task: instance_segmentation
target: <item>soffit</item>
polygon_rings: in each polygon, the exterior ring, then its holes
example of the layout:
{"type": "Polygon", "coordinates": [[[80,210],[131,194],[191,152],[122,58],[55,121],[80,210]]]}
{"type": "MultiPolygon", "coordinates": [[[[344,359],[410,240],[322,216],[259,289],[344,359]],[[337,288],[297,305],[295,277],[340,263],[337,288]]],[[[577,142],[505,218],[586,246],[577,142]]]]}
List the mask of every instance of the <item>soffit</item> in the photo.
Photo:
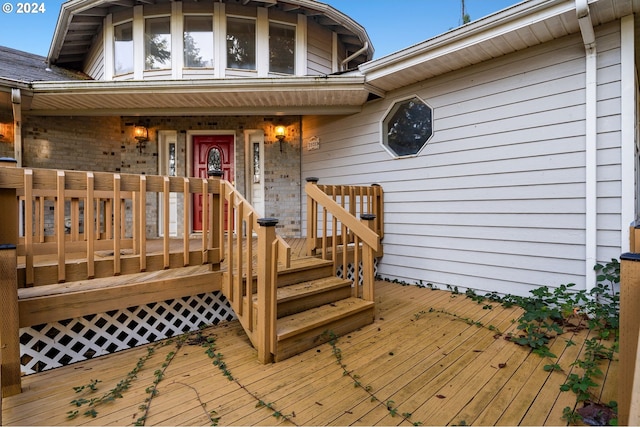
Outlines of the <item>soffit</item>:
{"type": "Polygon", "coordinates": [[[204,115],[307,114],[349,114],[358,112],[366,101],[370,93],[365,84],[363,76],[330,76],[323,78],[233,79],[221,80],[171,81],[130,81],[108,82],[97,81],[81,82],[39,82],[32,85],[33,100],[25,114],[42,115],[177,115],[200,114],[204,115]]]}
{"type": "MultiPolygon", "coordinates": [[[[427,79],[534,46],[580,32],[574,0],[529,0],[421,43],[382,58],[361,65],[359,69],[366,77],[368,83],[384,92],[413,84],[427,79]]],[[[589,4],[591,18],[594,27],[609,22],[638,11],[638,0],[592,0],[589,4]]]]}

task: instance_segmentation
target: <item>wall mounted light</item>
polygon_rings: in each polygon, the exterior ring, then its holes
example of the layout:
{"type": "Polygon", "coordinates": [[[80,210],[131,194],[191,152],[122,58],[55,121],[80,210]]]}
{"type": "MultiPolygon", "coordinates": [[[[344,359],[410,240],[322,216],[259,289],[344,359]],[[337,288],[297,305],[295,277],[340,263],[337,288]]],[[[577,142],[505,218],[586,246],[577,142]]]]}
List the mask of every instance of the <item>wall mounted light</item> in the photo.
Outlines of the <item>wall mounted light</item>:
{"type": "Polygon", "coordinates": [[[278,141],[279,141],[280,147],[280,152],[282,152],[282,143],[285,137],[286,131],[286,130],[285,126],[279,125],[275,127],[275,136],[278,141]]]}
{"type": "Polygon", "coordinates": [[[140,153],[142,153],[142,152],[145,147],[148,140],[148,129],[146,126],[142,125],[136,125],[134,128],[134,137],[137,141],[137,146],[140,153]]]}

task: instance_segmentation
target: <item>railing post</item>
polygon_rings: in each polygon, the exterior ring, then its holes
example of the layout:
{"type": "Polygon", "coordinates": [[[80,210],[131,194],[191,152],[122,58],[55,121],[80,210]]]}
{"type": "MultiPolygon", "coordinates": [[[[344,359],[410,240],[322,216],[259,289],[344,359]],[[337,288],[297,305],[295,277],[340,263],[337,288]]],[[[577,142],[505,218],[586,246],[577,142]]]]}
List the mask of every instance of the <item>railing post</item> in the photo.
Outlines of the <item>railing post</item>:
{"type": "MultiPolygon", "coordinates": [[[[363,254],[362,258],[363,268],[363,299],[369,301],[374,301],[374,284],[375,280],[374,267],[374,250],[368,244],[363,244],[363,254]]],[[[376,216],[375,214],[360,214],[361,222],[371,229],[374,229],[376,216]]],[[[354,266],[354,268],[358,268],[358,266],[354,266]]]]}
{"type": "Polygon", "coordinates": [[[619,323],[620,327],[619,348],[618,411],[618,425],[640,425],[640,372],[638,348],[640,329],[640,253],[626,253],[621,255],[620,308],[620,316],[619,323]]]}
{"type": "MultiPolygon", "coordinates": [[[[311,256],[315,255],[316,248],[317,232],[317,205],[313,199],[307,195],[307,230],[306,237],[307,255],[311,256]]],[[[306,182],[311,185],[316,185],[320,178],[314,177],[307,177],[306,182]]]]}
{"type": "Polygon", "coordinates": [[[372,205],[373,212],[376,216],[374,230],[380,237],[382,240],[384,236],[384,213],[383,194],[383,190],[380,184],[375,183],[371,185],[373,192],[373,207],[372,205]]]}
{"type": "Polygon", "coordinates": [[[223,175],[223,170],[213,170],[208,172],[208,176],[214,180],[212,187],[218,190],[216,194],[215,190],[212,194],[211,217],[211,224],[209,244],[209,248],[217,248],[217,255],[214,259],[212,256],[212,251],[209,251],[209,257],[208,262],[212,263],[212,265],[218,265],[224,257],[222,250],[224,219],[223,200],[221,184],[221,180],[223,175]]]}
{"type": "MultiPolygon", "coordinates": [[[[17,394],[21,392],[19,326],[17,286],[17,251],[19,220],[18,216],[19,208],[16,189],[0,188],[0,234],[0,301],[2,301],[2,308],[0,316],[0,370],[1,398],[17,394]]],[[[0,167],[15,167],[17,163],[14,159],[0,158],[0,167]]]]}
{"type": "Polygon", "coordinates": [[[275,227],[279,221],[275,218],[262,218],[257,220],[260,227],[258,228],[257,281],[258,305],[257,323],[258,331],[258,358],[261,363],[272,363],[275,351],[276,327],[276,305],[277,253],[276,236],[275,227]]]}

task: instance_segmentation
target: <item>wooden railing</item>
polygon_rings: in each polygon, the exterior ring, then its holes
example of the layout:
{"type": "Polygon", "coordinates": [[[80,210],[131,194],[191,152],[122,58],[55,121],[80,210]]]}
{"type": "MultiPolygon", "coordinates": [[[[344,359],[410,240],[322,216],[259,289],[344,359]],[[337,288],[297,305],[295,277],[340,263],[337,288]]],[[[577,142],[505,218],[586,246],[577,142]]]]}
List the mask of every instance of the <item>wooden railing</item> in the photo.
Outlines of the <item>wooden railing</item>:
{"type": "Polygon", "coordinates": [[[15,162],[0,162],[0,291],[3,307],[0,323],[0,347],[2,351],[2,388],[4,396],[20,392],[20,370],[19,327],[31,325],[43,316],[50,320],[59,320],[69,315],[83,315],[118,308],[113,304],[146,303],[185,295],[179,293],[216,287],[213,276],[204,274],[187,284],[176,279],[127,284],[127,293],[108,289],[115,276],[208,264],[210,270],[220,270],[222,236],[220,182],[218,178],[191,178],[119,174],[115,173],[16,168],[15,162]],[[190,200],[194,197],[202,197],[202,231],[199,235],[200,243],[190,247],[191,221],[190,200]],[[151,217],[163,234],[162,239],[148,240],[147,207],[162,201],[162,215],[151,217]],[[169,209],[171,198],[176,195],[183,200],[181,212],[169,209]],[[181,227],[182,239],[170,239],[171,221],[181,227]],[[153,253],[147,250],[151,246],[155,247],[153,253]],[[26,309],[36,305],[38,310],[26,309]]]}
{"type": "Polygon", "coordinates": [[[220,223],[212,218],[219,205],[219,184],[213,179],[136,175],[99,172],[66,171],[41,169],[3,168],[0,180],[1,188],[15,188],[19,203],[18,209],[22,214],[19,241],[17,247],[18,256],[24,258],[22,287],[27,287],[113,276],[137,272],[146,272],[197,264],[220,263],[220,223]],[[178,193],[187,201],[195,194],[203,198],[203,229],[200,248],[191,250],[190,245],[190,203],[183,203],[183,211],[177,221],[182,227],[182,247],[171,250],[170,245],[176,241],[170,238],[170,193],[178,193]],[[158,227],[163,232],[160,254],[147,254],[147,203],[162,200],[163,220],[158,227]],[[36,266],[33,261],[37,256],[50,265],[36,266]]]}
{"type": "Polygon", "coordinates": [[[278,262],[284,267],[290,267],[291,250],[288,244],[275,233],[276,218],[260,218],[253,208],[229,182],[221,180],[221,191],[223,195],[228,227],[234,230],[228,233],[224,251],[228,269],[223,278],[223,291],[253,344],[258,351],[258,359],[263,363],[270,363],[276,347],[276,324],[277,302],[276,297],[278,262]],[[253,238],[257,239],[257,254],[253,253],[253,238]],[[254,295],[256,303],[254,307],[254,295]],[[230,253],[233,249],[235,253],[230,253]]]}
{"type": "Polygon", "coordinates": [[[347,267],[351,262],[353,266],[354,296],[373,301],[374,271],[374,258],[382,255],[381,239],[383,235],[383,192],[381,186],[344,186],[318,185],[316,179],[309,178],[305,188],[307,199],[307,255],[318,255],[323,259],[333,260],[334,271],[342,264],[342,277],[347,278],[347,267]],[[361,279],[359,265],[363,267],[363,276],[361,279]],[[362,282],[362,289],[357,285],[362,282]],[[356,220],[359,216],[361,221],[356,220]]]}

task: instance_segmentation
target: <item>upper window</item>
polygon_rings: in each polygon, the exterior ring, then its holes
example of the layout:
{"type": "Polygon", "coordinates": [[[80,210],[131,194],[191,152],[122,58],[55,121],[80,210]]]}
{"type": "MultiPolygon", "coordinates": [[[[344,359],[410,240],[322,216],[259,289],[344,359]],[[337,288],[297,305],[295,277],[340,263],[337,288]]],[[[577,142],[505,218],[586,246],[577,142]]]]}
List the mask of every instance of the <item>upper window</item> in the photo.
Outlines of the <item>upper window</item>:
{"type": "Polygon", "coordinates": [[[296,31],[294,26],[271,22],[269,26],[269,71],[275,73],[294,74],[295,70],[295,59],[296,31]]]}
{"type": "Polygon", "coordinates": [[[170,17],[160,17],[156,18],[150,18],[145,20],[145,70],[167,69],[171,68],[171,32],[170,17]]]}
{"type": "Polygon", "coordinates": [[[213,24],[211,16],[184,16],[184,66],[191,68],[213,68],[213,55],[214,50],[213,39],[213,24]]]}
{"type": "Polygon", "coordinates": [[[134,69],[133,38],[133,22],[127,22],[122,24],[114,26],[114,73],[117,75],[132,73],[134,69]]]}
{"type": "Polygon", "coordinates": [[[382,128],[383,144],[387,150],[397,157],[414,155],[418,154],[427,143],[433,134],[432,119],[432,108],[418,97],[415,97],[399,102],[393,105],[384,118],[382,128]]]}
{"type": "Polygon", "coordinates": [[[256,25],[255,20],[251,19],[233,18],[227,18],[227,67],[230,68],[256,70],[256,25]]]}

